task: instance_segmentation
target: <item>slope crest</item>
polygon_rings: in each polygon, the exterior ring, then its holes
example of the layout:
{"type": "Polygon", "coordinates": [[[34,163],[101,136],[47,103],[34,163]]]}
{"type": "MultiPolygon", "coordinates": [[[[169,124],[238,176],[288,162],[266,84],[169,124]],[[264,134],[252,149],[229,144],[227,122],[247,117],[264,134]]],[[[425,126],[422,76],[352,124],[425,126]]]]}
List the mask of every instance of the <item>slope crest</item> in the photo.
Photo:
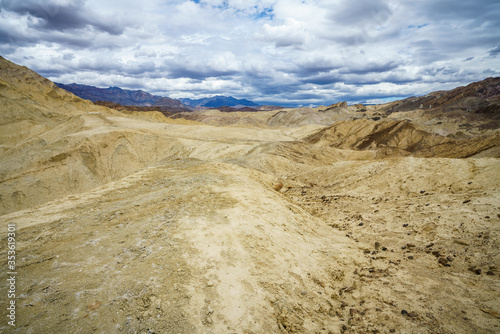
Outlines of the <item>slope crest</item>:
{"type": "Polygon", "coordinates": [[[500,146],[500,136],[496,133],[490,135],[461,139],[447,137],[424,131],[407,121],[392,121],[388,120],[376,121],[362,119],[358,120],[339,122],[305,138],[306,142],[322,146],[359,150],[376,150],[384,156],[391,155],[412,155],[430,157],[439,157],[460,158],[469,157],[490,149],[500,146]]]}

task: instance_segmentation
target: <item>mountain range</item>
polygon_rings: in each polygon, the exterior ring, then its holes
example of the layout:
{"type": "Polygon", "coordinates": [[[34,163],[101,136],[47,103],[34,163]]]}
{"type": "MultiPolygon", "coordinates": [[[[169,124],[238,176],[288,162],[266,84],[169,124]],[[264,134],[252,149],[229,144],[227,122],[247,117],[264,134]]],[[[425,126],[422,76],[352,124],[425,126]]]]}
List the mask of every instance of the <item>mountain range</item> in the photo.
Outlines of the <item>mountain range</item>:
{"type": "Polygon", "coordinates": [[[91,100],[92,102],[103,101],[115,103],[126,106],[137,106],[142,107],[146,106],[161,107],[165,110],[172,111],[188,111],[194,108],[216,108],[224,106],[236,108],[243,107],[258,107],[259,105],[251,101],[244,99],[239,99],[229,96],[218,95],[210,98],[194,99],[187,98],[175,99],[151,94],[141,90],[128,90],[117,87],[101,88],[93,86],[74,83],[70,84],[56,83],[56,85],[76,95],[81,98],[91,100]]]}
{"type": "Polygon", "coordinates": [[[237,99],[233,97],[229,96],[223,96],[219,95],[210,98],[194,99],[185,98],[181,98],[180,101],[185,105],[193,107],[198,107],[215,108],[224,106],[233,107],[258,107],[259,105],[251,101],[244,99],[237,99]]]}

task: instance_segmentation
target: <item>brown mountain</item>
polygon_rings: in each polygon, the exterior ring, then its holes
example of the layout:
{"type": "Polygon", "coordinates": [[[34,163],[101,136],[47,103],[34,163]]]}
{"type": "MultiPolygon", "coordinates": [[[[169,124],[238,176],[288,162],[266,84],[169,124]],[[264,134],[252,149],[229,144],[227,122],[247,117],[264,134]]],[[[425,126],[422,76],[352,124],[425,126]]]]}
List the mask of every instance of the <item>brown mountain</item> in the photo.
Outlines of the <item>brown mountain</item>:
{"type": "Polygon", "coordinates": [[[475,82],[463,87],[459,87],[449,91],[437,91],[421,97],[412,97],[394,103],[388,112],[393,112],[406,111],[417,109],[427,109],[438,108],[445,111],[459,109],[470,112],[481,112],[481,109],[488,110],[498,110],[500,105],[499,103],[500,89],[500,77],[488,78],[479,82],[475,82]]]}

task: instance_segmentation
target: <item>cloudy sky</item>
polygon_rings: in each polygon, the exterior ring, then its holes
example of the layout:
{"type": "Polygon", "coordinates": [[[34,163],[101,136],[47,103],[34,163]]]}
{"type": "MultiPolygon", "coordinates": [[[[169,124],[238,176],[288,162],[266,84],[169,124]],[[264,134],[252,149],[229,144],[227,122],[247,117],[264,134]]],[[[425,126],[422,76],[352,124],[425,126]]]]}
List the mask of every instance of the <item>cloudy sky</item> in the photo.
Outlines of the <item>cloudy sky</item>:
{"type": "Polygon", "coordinates": [[[392,98],[426,94],[434,90],[449,89],[500,74],[500,1],[492,0],[165,0],[0,0],[0,54],[11,61],[28,67],[56,82],[88,84],[101,87],[116,86],[128,89],[140,89],[163,96],[201,98],[220,94],[249,99],[261,104],[300,105],[325,105],[344,100],[351,102],[381,102],[392,98]]]}

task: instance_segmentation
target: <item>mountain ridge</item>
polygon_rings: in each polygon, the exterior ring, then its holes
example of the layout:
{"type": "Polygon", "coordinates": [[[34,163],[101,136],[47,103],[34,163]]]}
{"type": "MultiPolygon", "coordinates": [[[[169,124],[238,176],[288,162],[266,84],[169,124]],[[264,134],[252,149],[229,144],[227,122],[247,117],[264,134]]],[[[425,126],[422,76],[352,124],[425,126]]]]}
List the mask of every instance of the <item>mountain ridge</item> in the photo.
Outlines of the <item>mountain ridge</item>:
{"type": "Polygon", "coordinates": [[[59,87],[64,89],[84,99],[87,99],[93,102],[104,101],[116,103],[127,106],[131,105],[143,107],[146,106],[155,106],[179,109],[189,109],[180,102],[182,101],[161,96],[153,95],[142,90],[127,90],[114,86],[106,88],[100,88],[98,87],[73,83],[68,85],[60,83],[54,83],[59,87]]]}
{"type": "Polygon", "coordinates": [[[193,107],[198,107],[215,108],[224,106],[231,107],[243,106],[248,107],[258,107],[259,105],[253,102],[246,99],[237,99],[231,96],[218,95],[208,98],[195,99],[185,98],[181,98],[180,101],[184,104],[193,107]]]}
{"type": "Polygon", "coordinates": [[[95,102],[99,101],[116,103],[124,106],[153,107],[163,107],[187,111],[197,107],[206,108],[216,108],[224,106],[231,107],[259,107],[259,105],[247,99],[237,99],[231,96],[216,95],[212,97],[199,99],[192,99],[188,98],[174,99],[158,95],[154,95],[142,90],[131,90],[125,89],[115,86],[111,86],[107,88],[101,88],[93,86],[74,83],[68,84],[54,83],[59,87],[68,91],[76,95],[81,98],[95,102]]]}

